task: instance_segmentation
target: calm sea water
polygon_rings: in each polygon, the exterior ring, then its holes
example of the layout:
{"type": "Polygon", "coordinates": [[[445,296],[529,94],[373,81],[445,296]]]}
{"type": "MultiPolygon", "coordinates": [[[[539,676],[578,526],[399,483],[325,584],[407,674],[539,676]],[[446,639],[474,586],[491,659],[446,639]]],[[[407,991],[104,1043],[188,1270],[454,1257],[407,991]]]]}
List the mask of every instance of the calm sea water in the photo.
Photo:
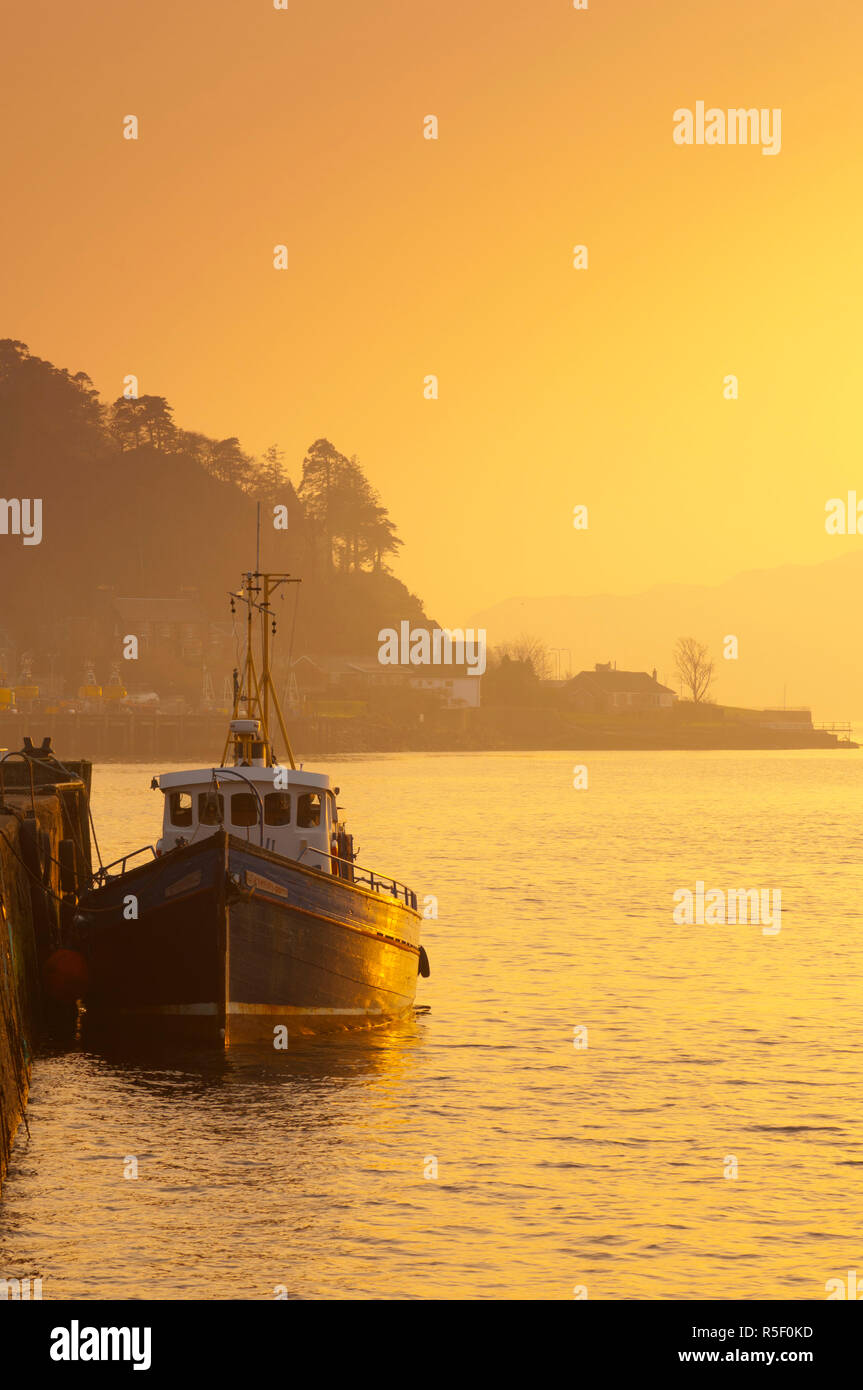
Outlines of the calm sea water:
{"type": "MultiPolygon", "coordinates": [[[[329,763],[365,864],[391,872],[439,900],[424,936],[433,970],[417,997],[430,1010],[407,1024],[291,1041],[289,1053],[137,1058],[74,1050],[40,1058],[34,1067],[29,1142],[21,1131],[0,1210],[0,1275],[42,1274],[44,1298],[272,1299],[281,1289],[298,1298],[572,1298],[579,1287],[592,1299],[823,1298],[825,1281],[863,1266],[863,934],[860,861],[863,752],[637,753],[364,756],[329,763]],[[709,887],[781,889],[781,932],[768,936],[757,926],[674,926],[672,894],[700,880],[709,887]],[[573,765],[587,761],[590,789],[573,790],[573,765]],[[124,1178],[130,1155],[137,1159],[138,1179],[124,1178]]],[[[106,859],[156,837],[162,797],[148,788],[152,767],[98,767],[93,805],[106,859]]]]}

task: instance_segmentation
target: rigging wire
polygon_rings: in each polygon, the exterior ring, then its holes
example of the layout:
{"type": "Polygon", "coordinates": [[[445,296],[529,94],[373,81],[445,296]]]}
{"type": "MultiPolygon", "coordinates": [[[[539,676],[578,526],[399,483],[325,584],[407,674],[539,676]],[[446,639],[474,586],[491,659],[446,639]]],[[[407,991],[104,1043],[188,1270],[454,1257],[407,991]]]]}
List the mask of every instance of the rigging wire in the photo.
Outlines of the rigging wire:
{"type": "Polygon", "coordinates": [[[300,584],[294,584],[295,598],[289,646],[288,659],[288,664],[289,678],[292,671],[293,659],[294,638],[297,615],[300,584]]]}

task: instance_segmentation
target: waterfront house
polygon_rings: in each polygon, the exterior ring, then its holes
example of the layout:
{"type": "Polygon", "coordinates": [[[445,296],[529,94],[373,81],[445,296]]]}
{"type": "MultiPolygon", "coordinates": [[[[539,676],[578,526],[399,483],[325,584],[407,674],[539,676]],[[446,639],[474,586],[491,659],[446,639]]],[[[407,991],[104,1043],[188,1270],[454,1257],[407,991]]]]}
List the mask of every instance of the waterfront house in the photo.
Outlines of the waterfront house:
{"type": "Polygon", "coordinates": [[[596,664],[592,671],[581,671],[564,685],[561,693],[564,701],[574,708],[595,713],[616,713],[628,711],[646,711],[670,708],[677,698],[673,690],[658,681],[655,668],[651,674],[644,672],[619,671],[610,663],[596,664]]]}

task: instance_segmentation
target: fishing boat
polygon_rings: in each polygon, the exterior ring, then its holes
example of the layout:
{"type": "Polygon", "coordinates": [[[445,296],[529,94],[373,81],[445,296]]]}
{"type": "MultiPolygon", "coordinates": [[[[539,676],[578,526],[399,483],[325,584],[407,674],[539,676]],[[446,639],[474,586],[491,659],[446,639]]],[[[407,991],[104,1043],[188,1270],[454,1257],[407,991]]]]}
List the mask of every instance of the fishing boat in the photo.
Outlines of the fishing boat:
{"type": "Polygon", "coordinates": [[[79,944],[87,959],[86,1028],[134,1031],[152,1038],[181,1036],[221,1045],[262,1041],[281,1046],[291,1034],[407,1015],[414,1005],[417,976],[429,974],[415,892],[397,880],[359,865],[329,777],[296,765],[270,668],[275,630],[273,598],[290,575],[249,571],[230,603],[246,608],[245,663],[233,678],[234,701],[221,762],[216,766],[161,774],[150,783],[165,798],[160,839],[97,871],[92,890],[81,898],[75,918],[79,944]],[[276,756],[273,733],[284,750],[284,762],[276,756]]]}

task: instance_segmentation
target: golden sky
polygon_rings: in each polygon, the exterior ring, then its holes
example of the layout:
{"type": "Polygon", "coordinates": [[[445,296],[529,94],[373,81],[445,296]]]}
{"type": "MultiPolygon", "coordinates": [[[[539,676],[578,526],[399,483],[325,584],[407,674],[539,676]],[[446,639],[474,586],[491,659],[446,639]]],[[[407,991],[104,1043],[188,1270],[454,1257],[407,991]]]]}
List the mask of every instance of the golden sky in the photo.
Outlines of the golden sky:
{"type": "Polygon", "coordinates": [[[564,0],[291,0],[285,13],[265,0],[151,0],[137,8],[96,0],[74,6],[30,0],[5,14],[2,64],[3,290],[0,332],[70,370],[87,369],[107,400],[135,373],[142,392],[167,395],[182,426],[239,438],[252,451],[280,442],[295,480],[306,445],[322,434],[360,459],[398,523],[406,548],[396,570],[440,621],[461,624],[478,608],[515,594],[633,592],[658,582],[714,583],[742,569],[828,559],[860,542],[824,532],[824,501],[863,484],[859,458],[863,126],[859,117],[863,8],[858,0],[639,0],[593,0],[585,13],[564,0]],[[672,142],[673,112],[701,100],[718,107],[782,108],[782,152],[766,158],[758,147],[679,147],[672,142]],[[588,244],[589,270],[572,270],[573,244],[588,244]],[[574,504],[589,506],[589,531],[572,530],[574,504]],[[438,374],[440,400],[423,399],[423,377],[438,374]],[[723,400],[723,378],[738,375],[740,400],[723,400]],[[440,139],[421,138],[425,115],[439,117],[440,139]],[[275,244],[288,245],[289,270],[273,269],[275,244]],[[126,114],[139,119],[139,140],[122,139],[126,114]]]}

